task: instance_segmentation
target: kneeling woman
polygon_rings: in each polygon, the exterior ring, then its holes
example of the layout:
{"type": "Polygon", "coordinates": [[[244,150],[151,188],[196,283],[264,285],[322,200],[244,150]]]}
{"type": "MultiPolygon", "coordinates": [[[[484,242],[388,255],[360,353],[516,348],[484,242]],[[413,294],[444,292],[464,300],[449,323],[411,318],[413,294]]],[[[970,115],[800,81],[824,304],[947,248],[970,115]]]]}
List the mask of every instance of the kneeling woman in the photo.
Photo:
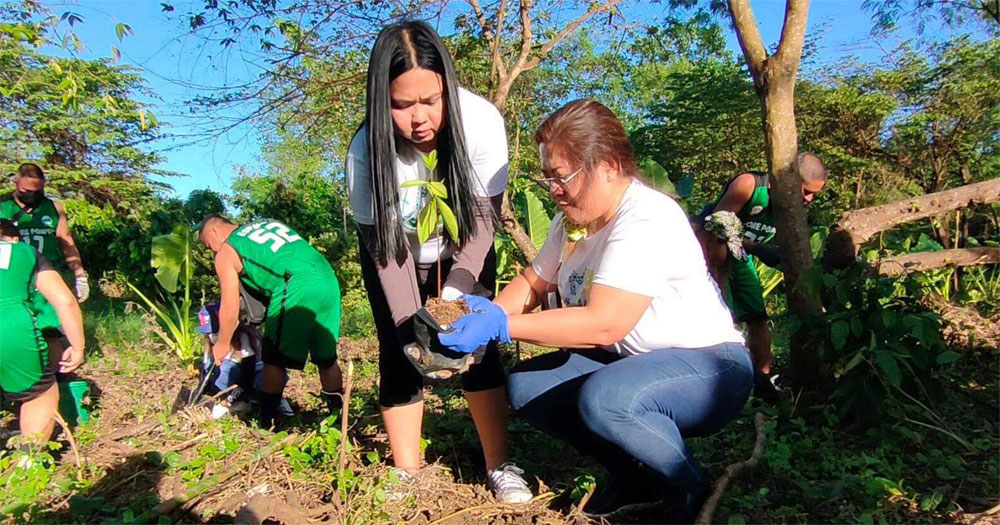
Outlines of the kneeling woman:
{"type": "Polygon", "coordinates": [[[596,458],[611,472],[611,478],[583,509],[591,515],[605,515],[637,503],[654,503],[665,496],[673,519],[690,520],[707,491],[708,480],[682,439],[714,432],[739,415],[752,389],[752,361],[708,272],[702,251],[682,209],[670,198],[639,181],[633,152],[621,123],[609,109],[592,100],[578,100],[565,105],[546,120],[534,136],[540,150],[542,170],[551,195],[561,209],[537,258],[492,302],[467,296],[474,313],[457,320],[454,333],[439,336],[444,345],[467,352],[489,340],[517,340],[564,349],[522,362],[509,373],[508,386],[513,407],[533,425],[596,458]],[[558,288],[563,307],[531,313],[551,288],[558,288]]]}

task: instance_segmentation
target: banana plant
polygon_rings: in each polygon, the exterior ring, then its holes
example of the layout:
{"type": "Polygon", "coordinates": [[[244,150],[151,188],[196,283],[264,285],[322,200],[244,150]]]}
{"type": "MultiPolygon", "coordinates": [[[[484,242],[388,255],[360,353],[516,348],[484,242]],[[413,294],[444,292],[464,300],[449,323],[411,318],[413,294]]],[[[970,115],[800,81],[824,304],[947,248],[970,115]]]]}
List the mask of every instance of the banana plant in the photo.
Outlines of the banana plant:
{"type": "MultiPolygon", "coordinates": [[[[440,234],[442,224],[447,235],[453,242],[457,243],[459,239],[459,230],[455,214],[447,203],[448,193],[446,186],[442,182],[435,180],[438,158],[436,149],[426,155],[422,155],[422,159],[431,176],[430,180],[416,180],[404,182],[399,188],[423,187],[430,198],[418,214],[417,225],[418,240],[423,245],[433,234],[440,234]]],[[[438,298],[441,294],[440,253],[439,251],[437,268],[438,298]]]]}
{"type": "Polygon", "coordinates": [[[192,315],[191,282],[193,277],[194,265],[192,246],[196,242],[194,232],[185,225],[179,225],[169,234],[152,237],[151,266],[156,269],[155,279],[167,293],[165,301],[154,301],[129,281],[128,285],[144,304],[145,308],[156,316],[162,328],[156,332],[164,343],[181,358],[190,358],[196,354],[200,342],[192,315]],[[178,283],[183,289],[183,296],[179,301],[174,295],[178,290],[178,283]]]}

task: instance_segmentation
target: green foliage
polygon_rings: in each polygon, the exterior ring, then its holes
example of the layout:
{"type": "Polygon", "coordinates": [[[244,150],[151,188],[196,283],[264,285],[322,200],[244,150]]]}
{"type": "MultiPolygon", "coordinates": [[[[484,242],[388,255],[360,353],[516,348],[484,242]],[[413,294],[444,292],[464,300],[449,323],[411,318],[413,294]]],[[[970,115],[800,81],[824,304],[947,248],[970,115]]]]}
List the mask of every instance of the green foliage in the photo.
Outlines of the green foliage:
{"type": "Polygon", "coordinates": [[[185,225],[180,225],[170,234],[153,237],[150,264],[157,270],[156,279],[169,294],[165,303],[152,300],[130,282],[129,286],[148,310],[154,314],[165,331],[158,329],[157,334],[168,348],[174,351],[177,356],[183,359],[194,357],[200,349],[200,336],[195,332],[196,325],[192,317],[191,285],[194,265],[193,246],[197,241],[195,232],[185,225]],[[177,291],[178,277],[180,275],[183,297],[178,300],[173,294],[177,291]]]}
{"type": "MultiPolygon", "coordinates": [[[[448,196],[447,189],[442,182],[434,180],[415,180],[405,182],[400,185],[401,189],[413,187],[421,187],[427,192],[429,199],[418,215],[417,227],[418,239],[422,244],[438,231],[442,223],[449,237],[456,242],[459,238],[458,225],[454,214],[447,202],[448,196]]],[[[426,155],[422,155],[423,162],[433,178],[437,165],[437,151],[435,150],[426,155]]]]}
{"type": "Polygon", "coordinates": [[[33,513],[42,509],[35,508],[38,494],[48,488],[52,480],[56,464],[51,452],[60,449],[59,444],[50,442],[41,447],[31,447],[30,451],[0,449],[0,485],[3,489],[0,499],[0,516],[20,516],[26,512],[33,513]]]}
{"type": "Polygon", "coordinates": [[[818,266],[806,277],[807,285],[822,288],[826,305],[823,315],[806,328],[819,348],[819,356],[839,377],[834,400],[842,417],[865,426],[882,420],[888,400],[902,395],[908,398],[929,398],[929,392],[939,390],[939,367],[953,361],[943,344],[940,321],[937,315],[924,309],[903,282],[869,275],[870,270],[866,264],[858,263],[848,269],[830,274],[822,274],[818,266]]]}
{"type": "Polygon", "coordinates": [[[116,65],[105,59],[91,60],[44,54],[37,49],[52,31],[50,25],[25,23],[19,27],[39,35],[35,40],[0,38],[0,159],[0,169],[7,173],[23,161],[32,160],[40,163],[48,176],[48,190],[70,199],[79,199],[99,208],[110,204],[118,215],[127,215],[132,208],[150,199],[155,189],[164,187],[149,179],[152,174],[169,175],[153,167],[163,159],[142,147],[162,135],[155,117],[135,99],[149,94],[143,86],[143,79],[134,69],[116,65]]]}
{"type": "MultiPolygon", "coordinates": [[[[551,218],[545,209],[541,199],[533,191],[526,191],[522,193],[519,204],[525,220],[526,231],[536,249],[540,249],[547,237],[551,222],[551,218]]],[[[503,267],[498,262],[498,267],[503,267]]]]}

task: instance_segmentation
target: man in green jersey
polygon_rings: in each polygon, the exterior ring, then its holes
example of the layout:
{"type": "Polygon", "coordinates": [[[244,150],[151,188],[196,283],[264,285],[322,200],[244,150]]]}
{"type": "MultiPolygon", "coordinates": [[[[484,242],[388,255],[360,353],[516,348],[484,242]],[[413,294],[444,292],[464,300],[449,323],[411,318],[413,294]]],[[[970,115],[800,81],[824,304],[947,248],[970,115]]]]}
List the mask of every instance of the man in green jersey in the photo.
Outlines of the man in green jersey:
{"type": "Polygon", "coordinates": [[[19,424],[23,436],[29,441],[44,442],[51,436],[59,395],[55,379],[55,372],[70,373],[84,362],[84,338],[81,312],[76,299],[50,263],[34,249],[25,243],[18,242],[19,231],[12,221],[0,219],[0,386],[6,397],[20,404],[19,424]],[[50,362],[45,341],[37,327],[30,296],[38,291],[54,306],[71,345],[54,361],[50,362]]]}
{"type": "MultiPolygon", "coordinates": [[[[772,244],[776,231],[770,193],[770,182],[767,174],[759,172],[744,172],[728,183],[724,194],[714,203],[706,207],[698,216],[698,225],[710,214],[719,211],[733,211],[742,222],[744,230],[744,247],[749,256],[746,261],[735,264],[730,271],[726,298],[736,320],[747,324],[748,336],[748,347],[754,359],[756,370],[756,392],[758,396],[766,399],[775,397],[776,391],[771,376],[771,336],[761,283],[754,264],[754,257],[763,263],[776,268],[780,264],[778,248],[772,244]]],[[[824,187],[827,179],[827,168],[815,154],[803,153],[798,156],[799,173],[802,180],[802,195],[804,203],[809,204],[824,187]]]]}
{"type": "Polygon", "coordinates": [[[328,261],[304,239],[286,225],[276,220],[264,219],[240,227],[218,215],[204,220],[200,231],[202,242],[215,253],[215,266],[220,281],[221,295],[218,338],[213,347],[213,354],[217,364],[231,351],[231,340],[238,323],[240,282],[267,305],[262,356],[264,365],[261,387],[261,427],[271,428],[277,415],[285,382],[284,373],[287,368],[302,370],[308,355],[319,368],[322,392],[329,408],[334,411],[340,401],[342,374],[336,361],[341,311],[341,301],[338,281],[328,261]]]}
{"type": "MultiPolygon", "coordinates": [[[[70,276],[79,302],[85,301],[89,296],[90,290],[87,274],[82,264],[80,253],[70,232],[63,205],[45,195],[45,174],[39,166],[33,163],[25,163],[20,165],[16,173],[12,176],[13,192],[0,196],[0,218],[12,221],[19,231],[21,240],[35,248],[70,283],[70,276]]],[[[57,361],[62,352],[62,346],[59,319],[54,308],[46,300],[42,294],[34,293],[32,298],[37,314],[36,324],[48,343],[53,362],[57,361]]]]}

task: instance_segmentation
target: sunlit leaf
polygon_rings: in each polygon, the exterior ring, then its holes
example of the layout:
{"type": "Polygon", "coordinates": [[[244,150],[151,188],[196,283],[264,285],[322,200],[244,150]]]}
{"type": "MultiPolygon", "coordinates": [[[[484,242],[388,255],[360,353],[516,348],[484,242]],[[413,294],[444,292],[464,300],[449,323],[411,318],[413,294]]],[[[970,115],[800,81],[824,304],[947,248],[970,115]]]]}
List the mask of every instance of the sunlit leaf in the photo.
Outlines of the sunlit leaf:
{"type": "Polygon", "coordinates": [[[421,211],[418,217],[417,231],[419,242],[424,243],[429,239],[436,229],[438,220],[437,201],[432,199],[427,204],[421,211]]]}
{"type": "Polygon", "coordinates": [[[447,199],[448,197],[447,189],[442,182],[434,181],[429,181],[427,184],[427,188],[432,195],[440,199],[447,199]]]}
{"type": "Polygon", "coordinates": [[[129,25],[119,22],[115,27],[115,33],[119,41],[123,40],[125,36],[131,36],[135,34],[132,29],[129,25]]]}
{"type": "Polygon", "coordinates": [[[446,231],[452,240],[457,242],[459,239],[459,234],[458,225],[454,213],[446,203],[442,201],[438,205],[437,207],[443,220],[446,231]]]}

